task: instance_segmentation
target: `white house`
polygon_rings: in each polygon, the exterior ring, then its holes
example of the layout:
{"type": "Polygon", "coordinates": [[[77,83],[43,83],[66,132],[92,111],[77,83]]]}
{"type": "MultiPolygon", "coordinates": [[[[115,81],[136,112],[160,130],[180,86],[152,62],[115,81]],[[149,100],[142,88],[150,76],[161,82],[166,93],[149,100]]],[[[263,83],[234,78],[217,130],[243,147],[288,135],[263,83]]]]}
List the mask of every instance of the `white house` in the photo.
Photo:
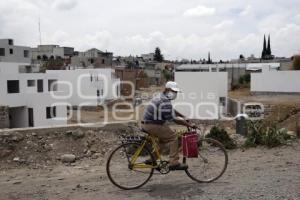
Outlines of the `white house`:
{"type": "Polygon", "coordinates": [[[61,70],[49,70],[44,73],[19,73],[20,66],[25,65],[25,63],[0,63],[0,105],[4,105],[9,107],[10,128],[27,127],[44,127],[56,125],[67,125],[67,107],[76,106],[96,106],[102,103],[106,100],[116,99],[120,97],[120,80],[115,78],[113,69],[95,69],[61,70]]]}
{"type": "MultiPolygon", "coordinates": [[[[105,68],[97,69],[54,70],[49,70],[44,73],[33,73],[39,71],[30,64],[30,47],[13,46],[13,40],[8,39],[6,40],[0,40],[0,106],[8,107],[9,111],[9,128],[30,127],[44,127],[58,125],[67,125],[67,113],[68,107],[77,106],[96,106],[108,100],[120,98],[120,80],[115,77],[114,70],[105,68]]],[[[72,48],[60,47],[53,45],[39,46],[38,52],[47,53],[52,52],[56,55],[68,54],[72,52],[72,48]]]]}
{"type": "Polygon", "coordinates": [[[58,81],[58,76],[54,74],[34,73],[15,73],[11,68],[18,69],[19,67],[19,63],[9,63],[5,68],[5,63],[1,63],[0,84],[0,105],[5,105],[9,107],[9,114],[10,128],[29,127],[51,126],[56,125],[67,125],[67,106],[63,104],[58,104],[57,100],[53,98],[51,93],[55,93],[57,89],[50,86],[58,81]]]}
{"type": "Polygon", "coordinates": [[[222,114],[226,114],[227,101],[228,93],[228,77],[227,72],[175,72],[175,80],[178,84],[181,89],[182,89],[182,93],[178,93],[178,97],[174,103],[174,107],[180,112],[190,118],[197,119],[218,119],[222,114]]]}
{"type": "Polygon", "coordinates": [[[110,69],[54,70],[50,70],[45,73],[18,73],[19,68],[26,63],[0,63],[0,105],[5,105],[9,107],[10,123],[11,128],[35,126],[34,127],[58,125],[67,125],[67,106],[96,106],[104,102],[105,100],[116,99],[120,97],[120,80],[114,77],[114,71],[110,69]]]}

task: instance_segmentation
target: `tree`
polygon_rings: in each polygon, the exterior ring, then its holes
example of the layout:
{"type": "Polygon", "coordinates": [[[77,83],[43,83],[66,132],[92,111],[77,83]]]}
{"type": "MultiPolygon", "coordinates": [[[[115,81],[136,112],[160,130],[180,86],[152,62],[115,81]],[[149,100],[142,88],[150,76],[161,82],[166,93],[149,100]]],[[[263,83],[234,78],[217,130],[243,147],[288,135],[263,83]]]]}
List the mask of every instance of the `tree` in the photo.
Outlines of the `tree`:
{"type": "Polygon", "coordinates": [[[270,34],[268,37],[268,42],[266,52],[267,55],[270,56],[272,55],[271,49],[270,38],[270,34]]]}
{"type": "Polygon", "coordinates": [[[240,60],[244,60],[245,58],[243,54],[240,54],[239,58],[240,60]]]}
{"type": "Polygon", "coordinates": [[[162,62],[164,59],[162,53],[161,55],[161,51],[159,47],[156,47],[154,55],[154,60],[158,62],[162,62]]]}
{"type": "Polygon", "coordinates": [[[262,59],[266,59],[265,58],[267,54],[267,50],[266,41],[265,34],[264,36],[263,49],[261,57],[262,59]]]}
{"type": "Polygon", "coordinates": [[[208,54],[208,59],[207,64],[212,64],[212,61],[210,55],[210,51],[208,54]]]}
{"type": "Polygon", "coordinates": [[[161,72],[163,72],[163,75],[166,81],[173,81],[174,79],[174,73],[173,72],[168,70],[169,69],[165,69],[161,72]]]}

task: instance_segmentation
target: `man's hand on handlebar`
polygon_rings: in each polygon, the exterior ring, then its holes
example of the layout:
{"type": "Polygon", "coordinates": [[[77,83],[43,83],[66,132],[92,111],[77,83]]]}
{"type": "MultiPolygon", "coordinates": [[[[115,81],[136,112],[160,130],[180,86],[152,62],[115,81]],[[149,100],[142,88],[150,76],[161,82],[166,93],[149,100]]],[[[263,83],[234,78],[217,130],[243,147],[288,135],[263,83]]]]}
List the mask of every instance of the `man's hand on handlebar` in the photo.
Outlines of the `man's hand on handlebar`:
{"type": "Polygon", "coordinates": [[[194,129],[198,129],[197,125],[194,123],[193,123],[188,119],[186,119],[186,122],[190,125],[187,127],[194,129]]]}
{"type": "Polygon", "coordinates": [[[190,123],[192,122],[188,119],[184,119],[179,117],[175,119],[174,118],[174,122],[178,124],[186,126],[193,129],[198,129],[198,128],[194,123],[190,123]]]}
{"type": "Polygon", "coordinates": [[[197,125],[193,123],[191,123],[190,126],[190,128],[194,129],[198,129],[197,125]]]}

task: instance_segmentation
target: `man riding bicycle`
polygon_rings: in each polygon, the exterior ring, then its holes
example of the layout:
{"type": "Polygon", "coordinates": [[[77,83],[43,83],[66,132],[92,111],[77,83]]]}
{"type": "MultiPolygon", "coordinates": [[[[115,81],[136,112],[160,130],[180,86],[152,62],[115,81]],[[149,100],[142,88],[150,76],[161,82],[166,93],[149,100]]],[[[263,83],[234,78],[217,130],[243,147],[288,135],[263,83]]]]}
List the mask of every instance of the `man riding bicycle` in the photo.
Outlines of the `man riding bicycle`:
{"type": "Polygon", "coordinates": [[[159,139],[160,143],[169,143],[170,147],[169,160],[169,170],[184,170],[188,168],[187,165],[179,162],[179,150],[178,139],[176,134],[169,126],[167,122],[174,122],[178,124],[193,128],[196,128],[196,126],[188,121],[185,116],[180,113],[174,109],[171,103],[171,100],[175,100],[180,89],[178,87],[176,82],[170,81],[166,83],[164,91],[160,94],[152,99],[149,105],[146,107],[141,125],[143,129],[151,135],[155,136],[159,139]]]}

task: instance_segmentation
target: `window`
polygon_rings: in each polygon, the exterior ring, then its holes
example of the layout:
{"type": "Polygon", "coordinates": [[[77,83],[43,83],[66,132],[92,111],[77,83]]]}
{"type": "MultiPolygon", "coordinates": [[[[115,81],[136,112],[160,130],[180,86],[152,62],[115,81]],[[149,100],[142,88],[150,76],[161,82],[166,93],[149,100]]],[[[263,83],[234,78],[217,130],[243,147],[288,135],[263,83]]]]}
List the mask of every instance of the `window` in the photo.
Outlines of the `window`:
{"type": "Polygon", "coordinates": [[[7,83],[7,93],[19,93],[19,80],[8,80],[7,83]]]}
{"type": "Polygon", "coordinates": [[[33,112],[33,108],[28,108],[28,123],[29,127],[34,127],[34,121],[33,112]]]}
{"type": "Polygon", "coordinates": [[[219,97],[219,101],[221,106],[225,106],[226,104],[226,98],[224,97],[219,97]]]}
{"type": "Polygon", "coordinates": [[[9,39],[8,42],[9,45],[13,45],[13,40],[11,39],[9,39]]]}
{"type": "Polygon", "coordinates": [[[13,49],[9,49],[10,54],[13,54],[13,49]]]}
{"type": "Polygon", "coordinates": [[[44,80],[40,79],[38,80],[37,81],[37,90],[39,93],[43,92],[43,81],[44,80]]]}
{"type": "Polygon", "coordinates": [[[27,86],[30,87],[34,87],[35,85],[35,80],[27,80],[27,86]]]}
{"type": "Polygon", "coordinates": [[[98,89],[97,91],[97,97],[101,96],[100,95],[100,91],[98,89]]]}
{"type": "Polygon", "coordinates": [[[46,118],[49,119],[57,117],[56,116],[56,106],[52,107],[46,107],[46,118]]]}
{"type": "Polygon", "coordinates": [[[57,87],[57,80],[55,79],[52,79],[48,80],[48,91],[57,91],[58,90],[57,87]]]}
{"type": "Polygon", "coordinates": [[[37,60],[41,60],[41,56],[39,54],[37,57],[37,60]]]}
{"type": "Polygon", "coordinates": [[[42,56],[43,61],[47,61],[48,59],[49,58],[45,55],[42,56]]]}
{"type": "Polygon", "coordinates": [[[105,64],[105,59],[102,59],[102,64],[105,64]]]}
{"type": "Polygon", "coordinates": [[[24,50],[24,57],[27,58],[29,57],[29,50],[24,50]]]}
{"type": "Polygon", "coordinates": [[[0,48],[0,56],[5,56],[5,48],[0,48]]]}

